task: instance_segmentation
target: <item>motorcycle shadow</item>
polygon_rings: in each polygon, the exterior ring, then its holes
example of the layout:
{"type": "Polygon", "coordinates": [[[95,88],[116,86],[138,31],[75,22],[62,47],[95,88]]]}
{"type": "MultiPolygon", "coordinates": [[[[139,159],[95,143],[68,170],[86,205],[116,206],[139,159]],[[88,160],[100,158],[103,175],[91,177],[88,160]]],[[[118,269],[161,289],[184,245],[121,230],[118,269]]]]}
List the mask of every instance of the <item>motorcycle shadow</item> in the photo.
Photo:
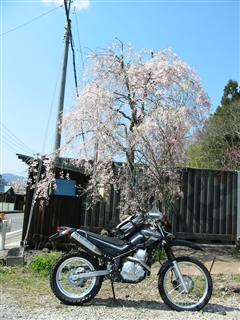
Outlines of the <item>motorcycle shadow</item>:
{"type": "Polygon", "coordinates": [[[115,300],[112,298],[94,298],[94,300],[92,300],[91,305],[101,306],[105,306],[113,308],[120,307],[124,307],[141,309],[160,310],[169,310],[168,306],[164,303],[160,301],[146,300],[140,300],[124,299],[118,298],[115,300]]]}
{"type": "Polygon", "coordinates": [[[238,307],[234,307],[224,306],[224,304],[220,305],[222,304],[212,303],[208,303],[202,310],[203,312],[208,313],[214,313],[222,315],[226,315],[228,311],[229,312],[238,311],[240,312],[240,308],[238,307]]]}
{"type": "MultiPolygon", "coordinates": [[[[122,299],[120,298],[115,300],[112,298],[94,298],[94,300],[89,304],[88,304],[84,306],[89,306],[93,305],[98,306],[103,306],[111,308],[115,308],[120,307],[129,308],[144,309],[155,310],[172,311],[165,303],[161,301],[145,300],[138,300],[122,299]]],[[[213,303],[209,302],[200,312],[209,314],[213,314],[225,315],[229,312],[238,311],[240,312],[240,309],[237,307],[230,307],[215,303],[213,303]]],[[[200,311],[196,311],[197,314],[200,311]]]]}

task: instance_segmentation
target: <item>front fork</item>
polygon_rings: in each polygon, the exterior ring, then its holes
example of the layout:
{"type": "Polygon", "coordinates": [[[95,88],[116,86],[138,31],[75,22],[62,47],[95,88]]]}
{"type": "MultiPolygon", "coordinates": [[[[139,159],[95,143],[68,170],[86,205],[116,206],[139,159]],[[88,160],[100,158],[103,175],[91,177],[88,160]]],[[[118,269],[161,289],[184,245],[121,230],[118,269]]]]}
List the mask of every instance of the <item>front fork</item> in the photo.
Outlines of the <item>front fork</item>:
{"type": "Polygon", "coordinates": [[[189,291],[187,287],[178,265],[176,259],[172,250],[170,246],[166,243],[166,242],[162,244],[168,259],[168,261],[171,261],[176,278],[179,279],[183,288],[185,293],[189,293],[189,291]]]}

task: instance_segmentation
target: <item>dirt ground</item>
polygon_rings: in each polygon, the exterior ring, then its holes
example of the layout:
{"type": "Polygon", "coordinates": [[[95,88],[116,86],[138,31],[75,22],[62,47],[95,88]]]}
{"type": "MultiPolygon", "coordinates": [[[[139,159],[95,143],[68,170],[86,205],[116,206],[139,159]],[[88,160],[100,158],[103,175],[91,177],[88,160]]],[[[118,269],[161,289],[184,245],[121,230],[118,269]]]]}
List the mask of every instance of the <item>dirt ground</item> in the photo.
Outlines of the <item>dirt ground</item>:
{"type": "MultiPolygon", "coordinates": [[[[204,251],[198,251],[183,247],[182,248],[176,247],[174,253],[178,256],[190,256],[202,262],[207,268],[210,272],[212,277],[214,288],[215,290],[219,291],[228,296],[234,293],[240,294],[240,257],[237,257],[237,251],[236,246],[232,245],[199,245],[204,251]]],[[[157,273],[159,269],[159,265],[156,263],[152,268],[152,273],[156,272],[157,273]]]]}
{"type": "Polygon", "coordinates": [[[240,275],[240,259],[236,255],[237,249],[236,251],[236,246],[232,245],[199,245],[204,251],[198,251],[187,248],[176,248],[174,252],[175,252],[177,256],[187,255],[195,258],[202,262],[206,266],[209,271],[210,269],[212,274],[222,274],[229,273],[236,274],[240,275]]]}

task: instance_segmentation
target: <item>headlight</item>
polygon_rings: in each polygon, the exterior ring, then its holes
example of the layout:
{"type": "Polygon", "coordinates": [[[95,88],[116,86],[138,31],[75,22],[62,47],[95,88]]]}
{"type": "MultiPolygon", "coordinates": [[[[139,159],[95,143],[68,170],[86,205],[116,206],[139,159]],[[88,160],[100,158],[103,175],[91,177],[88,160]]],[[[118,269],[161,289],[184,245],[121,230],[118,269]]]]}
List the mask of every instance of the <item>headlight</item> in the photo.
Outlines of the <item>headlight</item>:
{"type": "Polygon", "coordinates": [[[162,220],[163,216],[163,215],[159,210],[154,207],[146,214],[146,216],[147,218],[152,219],[158,220],[162,220]]]}

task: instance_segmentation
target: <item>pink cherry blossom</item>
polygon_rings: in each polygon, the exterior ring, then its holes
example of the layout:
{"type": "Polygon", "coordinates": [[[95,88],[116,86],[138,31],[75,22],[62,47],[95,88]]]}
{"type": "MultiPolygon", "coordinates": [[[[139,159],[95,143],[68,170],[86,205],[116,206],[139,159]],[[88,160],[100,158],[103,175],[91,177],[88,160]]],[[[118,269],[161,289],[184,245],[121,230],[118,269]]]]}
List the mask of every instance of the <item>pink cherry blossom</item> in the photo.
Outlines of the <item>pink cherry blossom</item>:
{"type": "MultiPolygon", "coordinates": [[[[58,154],[71,156],[73,165],[84,165],[86,173],[90,179],[86,191],[94,203],[102,199],[99,190],[108,192],[111,185],[121,195],[119,206],[122,213],[131,213],[145,211],[147,206],[147,199],[153,196],[165,206],[175,198],[182,195],[180,188],[180,169],[185,165],[187,139],[202,127],[209,113],[210,103],[209,98],[202,86],[196,71],[183,61],[169,48],[158,51],[144,49],[139,53],[129,44],[116,40],[106,50],[98,50],[89,56],[84,71],[84,76],[78,90],[79,94],[76,98],[74,106],[64,112],[62,120],[63,143],[58,154]]],[[[47,169],[42,181],[47,182],[45,174],[49,175],[49,182],[54,181],[51,171],[47,169]]],[[[42,195],[43,189],[39,188],[39,194],[42,195]]]]}

